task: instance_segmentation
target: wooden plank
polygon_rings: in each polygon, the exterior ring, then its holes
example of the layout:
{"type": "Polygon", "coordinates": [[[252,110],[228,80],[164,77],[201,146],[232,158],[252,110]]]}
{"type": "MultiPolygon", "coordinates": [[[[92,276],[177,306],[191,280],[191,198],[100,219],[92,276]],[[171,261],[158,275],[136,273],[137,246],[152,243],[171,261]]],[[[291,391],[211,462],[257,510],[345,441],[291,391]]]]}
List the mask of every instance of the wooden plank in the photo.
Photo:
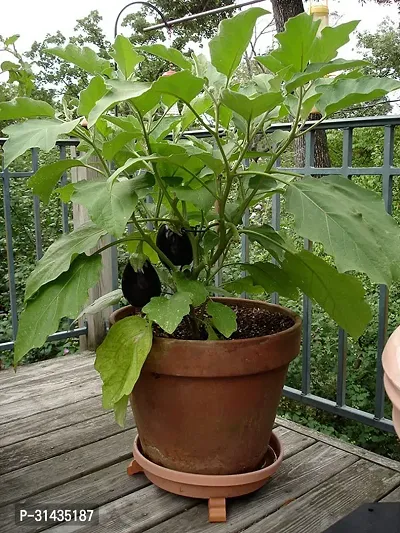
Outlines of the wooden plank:
{"type": "Polygon", "coordinates": [[[97,395],[90,398],[60,407],[52,410],[50,417],[48,411],[38,413],[25,418],[23,423],[19,420],[15,420],[11,422],[2,424],[0,434],[0,448],[15,443],[65,427],[100,416],[105,412],[102,407],[101,397],[97,395]]]}
{"type": "Polygon", "coordinates": [[[47,376],[58,373],[60,370],[64,370],[68,368],[77,368],[83,366],[89,366],[94,357],[94,353],[92,352],[86,351],[75,354],[60,357],[40,362],[29,364],[19,366],[16,373],[12,368],[6,370],[0,371],[0,385],[3,390],[3,386],[13,385],[22,383],[26,383],[30,379],[35,379],[39,376],[47,376]]]}
{"type": "Polygon", "coordinates": [[[22,419],[38,413],[48,411],[69,404],[98,395],[101,393],[101,380],[92,379],[82,383],[78,384],[74,387],[70,389],[63,389],[63,394],[56,394],[52,391],[48,392],[44,392],[41,396],[19,400],[8,405],[4,410],[0,410],[0,424],[9,422],[13,420],[22,419]]]}
{"type": "Polygon", "coordinates": [[[136,429],[131,429],[121,433],[43,461],[0,476],[0,508],[5,505],[39,493],[43,491],[91,473],[131,457],[133,441],[136,435],[136,429]]]}
{"type": "Polygon", "coordinates": [[[284,457],[286,459],[297,453],[302,450],[310,446],[316,442],[315,440],[311,438],[292,431],[286,428],[280,427],[274,428],[274,432],[281,440],[283,445],[284,457]]]}
{"type": "MultiPolygon", "coordinates": [[[[150,487],[132,496],[127,496],[118,502],[116,509],[111,506],[101,508],[101,525],[85,528],[84,533],[99,533],[111,531],[115,533],[137,533],[150,529],[151,533],[174,533],[237,532],[277,509],[286,501],[303,494],[356,461],[356,457],[321,443],[316,443],[285,460],[280,470],[265,487],[250,495],[231,501],[228,508],[228,522],[224,524],[208,524],[207,504],[202,502],[186,512],[181,512],[193,504],[192,500],[170,494],[166,496],[154,487],[150,487]],[[135,498],[146,491],[147,498],[139,501],[135,498]],[[172,513],[178,515],[168,519],[172,513]]],[[[71,532],[81,530],[72,528],[71,532]]],[[[49,530],[54,533],[58,531],[49,530]]]]}
{"type": "Polygon", "coordinates": [[[318,533],[322,532],[362,504],[377,500],[389,490],[400,483],[400,474],[376,464],[361,459],[356,463],[314,489],[304,496],[282,508],[277,512],[246,529],[246,533],[318,533]]]}
{"type": "MultiPolygon", "coordinates": [[[[79,503],[81,507],[100,506],[134,492],[151,484],[143,474],[128,476],[126,472],[128,461],[123,461],[69,482],[26,499],[23,503],[32,507],[52,504],[75,505],[79,503]]],[[[15,504],[13,503],[1,508],[0,533],[36,533],[47,528],[42,525],[29,522],[29,528],[15,525],[15,504]]]]}
{"type": "Polygon", "coordinates": [[[379,501],[386,502],[400,502],[400,487],[399,487],[394,490],[390,492],[383,498],[379,501]]]}
{"type": "Polygon", "coordinates": [[[66,371],[60,370],[57,374],[29,381],[26,383],[22,383],[2,389],[0,393],[0,407],[6,409],[9,404],[22,399],[40,397],[44,392],[59,391],[62,395],[62,389],[71,387],[82,382],[93,379],[100,379],[98,374],[92,365],[66,371]]]}
{"type": "Polygon", "coordinates": [[[328,436],[322,433],[277,416],[276,423],[280,426],[282,426],[325,443],[331,446],[341,449],[358,456],[359,457],[396,471],[400,473],[400,462],[390,459],[364,449],[355,445],[346,442],[334,437],[328,436]]]}
{"type": "MultiPolygon", "coordinates": [[[[98,417],[82,422],[17,443],[5,447],[1,449],[0,458],[0,475],[5,473],[10,472],[83,446],[122,432],[123,430],[115,421],[113,412],[108,412],[98,417]]],[[[134,427],[133,416],[130,416],[127,422],[126,429],[134,427]]]]}

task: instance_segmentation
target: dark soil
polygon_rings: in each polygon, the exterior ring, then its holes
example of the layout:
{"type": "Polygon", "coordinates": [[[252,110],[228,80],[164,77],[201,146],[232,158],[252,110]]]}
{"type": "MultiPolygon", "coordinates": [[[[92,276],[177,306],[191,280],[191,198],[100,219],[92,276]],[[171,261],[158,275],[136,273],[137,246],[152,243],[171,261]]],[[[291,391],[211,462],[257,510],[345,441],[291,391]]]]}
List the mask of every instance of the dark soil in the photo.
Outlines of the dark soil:
{"type": "MultiPolygon", "coordinates": [[[[229,340],[254,338],[269,335],[283,331],[293,326],[295,321],[290,317],[279,313],[270,313],[267,309],[259,308],[235,306],[231,306],[237,317],[237,331],[233,333],[229,340]]],[[[188,317],[185,317],[172,336],[166,333],[155,324],[154,333],[156,337],[183,339],[190,340],[194,339],[191,323],[188,317]]],[[[207,318],[208,316],[204,308],[196,308],[196,316],[201,319],[207,318]]],[[[204,329],[201,333],[201,339],[207,339],[207,334],[204,329]]]]}

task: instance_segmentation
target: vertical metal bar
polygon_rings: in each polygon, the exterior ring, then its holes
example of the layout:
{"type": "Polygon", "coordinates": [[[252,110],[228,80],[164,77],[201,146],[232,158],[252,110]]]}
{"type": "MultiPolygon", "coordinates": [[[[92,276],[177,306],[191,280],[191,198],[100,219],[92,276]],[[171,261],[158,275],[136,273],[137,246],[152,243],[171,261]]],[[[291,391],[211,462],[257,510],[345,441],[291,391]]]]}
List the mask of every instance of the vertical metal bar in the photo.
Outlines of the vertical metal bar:
{"type": "MultiPolygon", "coordinates": [[[[281,210],[281,197],[279,193],[275,193],[272,198],[272,217],[271,224],[273,228],[278,232],[280,228],[281,210]]],[[[271,304],[279,304],[279,293],[275,292],[271,294],[271,304]]],[[[276,162],[276,167],[279,168],[281,164],[280,157],[276,162]]],[[[273,257],[273,263],[276,264],[277,262],[273,257]]]]}
{"type": "MultiPolygon", "coordinates": [[[[312,311],[312,301],[305,295],[303,295],[303,335],[302,358],[302,394],[310,394],[311,368],[311,333],[312,311]]],[[[304,170],[305,174],[311,174],[314,164],[315,131],[311,131],[306,134],[305,143],[305,165],[304,170]]],[[[305,250],[312,251],[312,242],[305,238],[304,245],[305,250]]]]}
{"type": "MultiPolygon", "coordinates": [[[[38,196],[34,195],[33,198],[34,220],[35,239],[36,255],[36,259],[38,260],[42,257],[43,253],[42,238],[41,230],[40,213],[40,202],[38,196]]],[[[38,149],[33,147],[32,152],[32,170],[34,174],[39,168],[38,159],[38,149]]]]}
{"type": "MultiPolygon", "coordinates": [[[[347,334],[343,329],[339,328],[338,341],[338,365],[336,391],[336,401],[337,405],[342,406],[346,404],[346,391],[347,369],[347,334]]],[[[347,179],[351,179],[352,154],[353,138],[353,128],[346,128],[343,132],[343,142],[342,173],[347,179]]]]}
{"type": "MultiPolygon", "coordinates": [[[[247,235],[241,234],[241,263],[249,263],[249,240],[247,235]]],[[[244,227],[249,227],[249,209],[246,209],[245,213],[243,217],[242,222],[244,227]]],[[[246,292],[243,292],[241,295],[242,298],[247,298],[248,296],[246,292]]],[[[241,272],[241,277],[245,277],[247,274],[246,270],[241,272]]]]}
{"type": "Polygon", "coordinates": [[[8,270],[8,281],[10,296],[10,304],[12,323],[12,327],[13,339],[15,340],[17,335],[18,323],[15,277],[15,266],[13,248],[12,230],[11,209],[10,186],[9,170],[5,168],[3,170],[3,193],[4,215],[5,223],[6,247],[8,270]]]}
{"type": "MultiPolygon", "coordinates": [[[[379,310],[378,339],[377,354],[376,382],[375,399],[375,417],[379,419],[384,416],[384,402],[385,396],[383,378],[382,354],[387,338],[388,312],[388,287],[385,285],[380,285],[379,310]]],[[[393,162],[394,144],[394,131],[392,126],[385,126],[384,135],[384,151],[383,172],[382,176],[383,184],[383,197],[386,210],[390,215],[392,212],[392,202],[393,196],[392,192],[393,186],[393,179],[391,172],[393,162]]]]}
{"type": "MultiPolygon", "coordinates": [[[[68,205],[62,202],[61,208],[62,218],[62,224],[63,232],[64,234],[69,233],[68,214],[68,205]]],[[[61,145],[60,148],[60,160],[65,160],[66,158],[66,149],[65,145],[61,145]]],[[[67,175],[65,171],[62,175],[61,180],[61,186],[65,186],[67,183],[67,175]]]]}

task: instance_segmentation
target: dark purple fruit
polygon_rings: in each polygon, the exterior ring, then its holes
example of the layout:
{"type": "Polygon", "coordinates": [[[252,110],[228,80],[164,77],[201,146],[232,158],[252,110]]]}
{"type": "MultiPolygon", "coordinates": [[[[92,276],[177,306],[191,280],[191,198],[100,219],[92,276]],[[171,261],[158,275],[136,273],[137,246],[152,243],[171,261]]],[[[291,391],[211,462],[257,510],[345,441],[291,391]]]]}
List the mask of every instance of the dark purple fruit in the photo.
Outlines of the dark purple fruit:
{"type": "Polygon", "coordinates": [[[161,285],[160,280],[156,271],[150,262],[147,260],[143,263],[142,267],[135,271],[130,262],[127,263],[122,276],[122,291],[124,296],[131,305],[135,307],[142,307],[148,303],[152,297],[160,296],[161,292],[161,285]]]}
{"type": "Polygon", "coordinates": [[[188,236],[183,229],[181,234],[174,231],[165,224],[160,226],[157,234],[156,245],[175,266],[181,266],[190,265],[193,259],[193,253],[191,244],[188,236]]]}

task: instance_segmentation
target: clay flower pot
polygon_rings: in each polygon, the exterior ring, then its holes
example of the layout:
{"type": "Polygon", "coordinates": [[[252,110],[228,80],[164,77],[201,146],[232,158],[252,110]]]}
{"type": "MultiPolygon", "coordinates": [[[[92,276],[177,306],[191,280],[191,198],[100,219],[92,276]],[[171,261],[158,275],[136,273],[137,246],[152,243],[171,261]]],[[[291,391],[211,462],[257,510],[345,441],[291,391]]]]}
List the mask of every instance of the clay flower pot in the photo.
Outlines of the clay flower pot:
{"type": "MultiPolygon", "coordinates": [[[[143,453],[150,461],[168,469],[195,474],[224,475],[241,474],[262,468],[267,454],[277,409],[289,364],[300,351],[301,319],[290,310],[263,302],[240,299],[214,298],[227,304],[252,307],[257,306],[292,317],[295,325],[286,330],[272,335],[249,339],[218,341],[203,341],[156,338],[131,396],[131,403],[137,426],[143,453]]],[[[133,308],[126,307],[112,313],[111,324],[133,313],[133,308]]]]}
{"type": "Polygon", "coordinates": [[[393,421],[397,435],[400,437],[400,325],[390,337],[385,347],[382,357],[382,362],[384,370],[384,384],[386,392],[393,406],[392,415],[393,421]]]}

